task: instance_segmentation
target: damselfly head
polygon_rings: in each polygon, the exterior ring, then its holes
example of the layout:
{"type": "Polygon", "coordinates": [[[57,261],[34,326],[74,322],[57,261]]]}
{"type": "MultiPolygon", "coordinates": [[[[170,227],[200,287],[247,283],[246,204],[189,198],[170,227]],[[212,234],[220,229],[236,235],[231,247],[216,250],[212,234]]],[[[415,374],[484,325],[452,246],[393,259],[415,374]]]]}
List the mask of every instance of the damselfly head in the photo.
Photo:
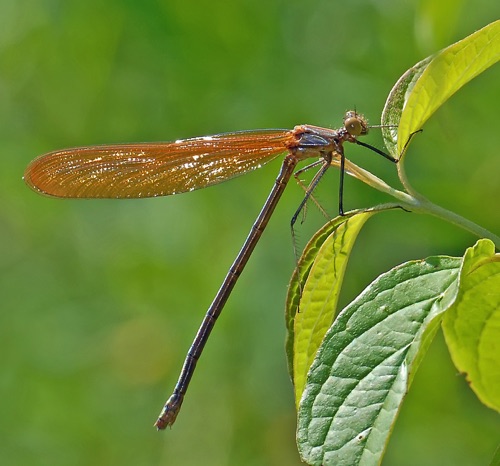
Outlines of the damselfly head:
{"type": "Polygon", "coordinates": [[[355,137],[360,136],[366,135],[368,132],[368,123],[364,116],[360,114],[355,111],[347,111],[344,117],[344,126],[347,131],[350,135],[355,137]]]}

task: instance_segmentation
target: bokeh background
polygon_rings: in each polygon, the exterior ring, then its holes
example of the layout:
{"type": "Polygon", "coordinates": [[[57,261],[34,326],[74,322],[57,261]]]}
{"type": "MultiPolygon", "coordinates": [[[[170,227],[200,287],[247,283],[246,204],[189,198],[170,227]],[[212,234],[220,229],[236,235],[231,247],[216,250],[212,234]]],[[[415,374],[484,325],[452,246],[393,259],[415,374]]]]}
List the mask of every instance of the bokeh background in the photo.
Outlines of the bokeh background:
{"type": "MultiPolygon", "coordinates": [[[[423,58],[495,20],[500,10],[491,0],[403,1],[395,0],[305,1],[107,0],[0,0],[0,461],[6,465],[300,465],[294,442],[295,413],[284,353],[284,299],[295,261],[288,223],[303,194],[292,182],[228,303],[199,364],[182,411],[173,429],[157,434],[152,424],[175,382],[186,351],[205,312],[270,189],[281,163],[276,161],[258,171],[216,187],[170,198],[123,201],[62,201],[37,196],[21,182],[24,168],[34,156],[59,148],[100,143],[167,140],[236,130],[293,126],[302,122],[336,128],[345,110],[355,107],[376,124],[391,86],[405,70],[423,58]]],[[[416,137],[408,154],[407,171],[415,187],[436,202],[496,232],[500,233],[499,71],[496,66],[466,86],[429,121],[423,134],[416,137]]],[[[480,404],[451,363],[439,334],[422,366],[400,414],[383,465],[488,465],[500,436],[499,416],[480,404]]],[[[346,304],[380,273],[403,261],[437,254],[460,255],[476,238],[436,219],[392,211],[371,220],[360,237],[348,269],[341,303],[346,304]]],[[[393,165],[362,148],[348,147],[348,157],[392,183],[397,182],[393,165]]],[[[367,206],[390,200],[355,180],[348,180],[345,195],[346,209],[367,206]]],[[[333,217],[337,208],[338,173],[333,169],[316,194],[333,217]]],[[[312,207],[304,224],[297,229],[299,247],[325,222],[312,207]]],[[[374,130],[367,141],[381,147],[381,136],[374,130]]]]}

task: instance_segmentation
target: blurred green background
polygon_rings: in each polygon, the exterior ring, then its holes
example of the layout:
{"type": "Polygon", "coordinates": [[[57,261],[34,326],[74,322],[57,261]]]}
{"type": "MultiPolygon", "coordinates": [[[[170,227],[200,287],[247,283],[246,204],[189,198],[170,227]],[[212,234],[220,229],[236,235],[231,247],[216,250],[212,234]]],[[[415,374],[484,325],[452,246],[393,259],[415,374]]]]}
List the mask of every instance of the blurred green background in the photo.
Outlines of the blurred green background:
{"type": "MultiPolygon", "coordinates": [[[[500,8],[489,0],[438,1],[356,0],[351,2],[254,0],[226,2],[178,0],[138,1],[0,0],[0,287],[1,297],[0,328],[0,448],[2,464],[11,465],[287,465],[300,464],[294,443],[295,413],[284,353],[284,299],[295,258],[288,223],[303,194],[292,182],[229,301],[199,364],[175,428],[158,434],[152,424],[174,384],[192,337],[271,187],[281,162],[227,183],[186,195],[138,201],[60,201],[35,195],[20,179],[27,163],[38,154],[59,148],[100,143],[167,140],[244,129],[283,127],[304,123],[337,127],[345,110],[355,108],[377,123],[386,97],[397,78],[417,61],[497,19],[500,8]]],[[[499,70],[496,66],[469,84],[429,121],[423,134],[416,137],[408,154],[407,171],[415,187],[436,202],[496,232],[500,233],[499,200],[499,70]]],[[[437,337],[403,406],[383,465],[488,465],[500,436],[499,416],[480,404],[450,361],[441,337],[437,337]]],[[[346,304],[380,273],[403,261],[438,254],[460,255],[476,238],[436,219],[392,211],[371,220],[362,233],[349,266],[342,302],[346,304]]],[[[393,183],[396,179],[394,165],[361,148],[348,146],[348,157],[393,183]]],[[[350,178],[345,188],[346,209],[369,206],[389,199],[350,178]]],[[[317,196],[333,216],[337,208],[337,171],[330,171],[317,196]]],[[[324,221],[313,209],[297,233],[300,247],[324,221]]],[[[377,130],[366,141],[382,146],[377,130]]]]}

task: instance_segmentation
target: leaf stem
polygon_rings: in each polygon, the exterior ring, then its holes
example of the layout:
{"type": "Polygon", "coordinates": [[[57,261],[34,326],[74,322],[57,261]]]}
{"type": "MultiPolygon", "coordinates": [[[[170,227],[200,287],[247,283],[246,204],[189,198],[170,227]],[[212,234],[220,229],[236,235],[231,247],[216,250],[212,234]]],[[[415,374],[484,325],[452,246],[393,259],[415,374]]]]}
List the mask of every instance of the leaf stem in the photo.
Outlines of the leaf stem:
{"type": "Polygon", "coordinates": [[[481,238],[487,238],[494,242],[496,249],[500,250],[500,237],[494,234],[488,230],[473,222],[455,213],[433,203],[419,195],[420,205],[416,210],[420,213],[426,213],[447,221],[481,238]]]}
{"type": "MultiPolygon", "coordinates": [[[[455,213],[433,203],[416,191],[409,182],[402,163],[398,163],[398,174],[401,182],[406,192],[395,189],[379,178],[346,159],[346,172],[350,175],[362,181],[370,186],[395,198],[399,201],[399,205],[404,209],[418,213],[432,215],[459,227],[481,238],[487,238],[494,242],[497,249],[500,250],[500,237],[471,221],[455,213]]],[[[331,162],[336,165],[336,161],[331,162]]]]}
{"type": "Polygon", "coordinates": [[[404,157],[404,153],[400,159],[398,165],[397,163],[397,168],[398,176],[403,186],[408,194],[417,199],[423,197],[415,190],[414,190],[409,181],[406,175],[406,172],[404,168],[404,162],[402,158],[404,157]]]}

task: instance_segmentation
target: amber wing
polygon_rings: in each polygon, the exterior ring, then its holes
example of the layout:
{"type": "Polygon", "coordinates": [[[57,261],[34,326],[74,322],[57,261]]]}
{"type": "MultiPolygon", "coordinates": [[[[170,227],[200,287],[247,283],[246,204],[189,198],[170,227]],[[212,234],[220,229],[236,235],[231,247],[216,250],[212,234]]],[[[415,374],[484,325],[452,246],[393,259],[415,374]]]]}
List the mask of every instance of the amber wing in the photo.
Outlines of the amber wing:
{"type": "Polygon", "coordinates": [[[137,198],[162,196],[189,191],[219,183],[257,168],[287,151],[288,144],[292,143],[294,137],[292,132],[287,130],[264,130],[229,133],[162,143],[146,143],[84,147],[57,151],[38,157],[27,167],[24,177],[27,184],[37,192],[50,196],[65,198],[137,198]]]}

